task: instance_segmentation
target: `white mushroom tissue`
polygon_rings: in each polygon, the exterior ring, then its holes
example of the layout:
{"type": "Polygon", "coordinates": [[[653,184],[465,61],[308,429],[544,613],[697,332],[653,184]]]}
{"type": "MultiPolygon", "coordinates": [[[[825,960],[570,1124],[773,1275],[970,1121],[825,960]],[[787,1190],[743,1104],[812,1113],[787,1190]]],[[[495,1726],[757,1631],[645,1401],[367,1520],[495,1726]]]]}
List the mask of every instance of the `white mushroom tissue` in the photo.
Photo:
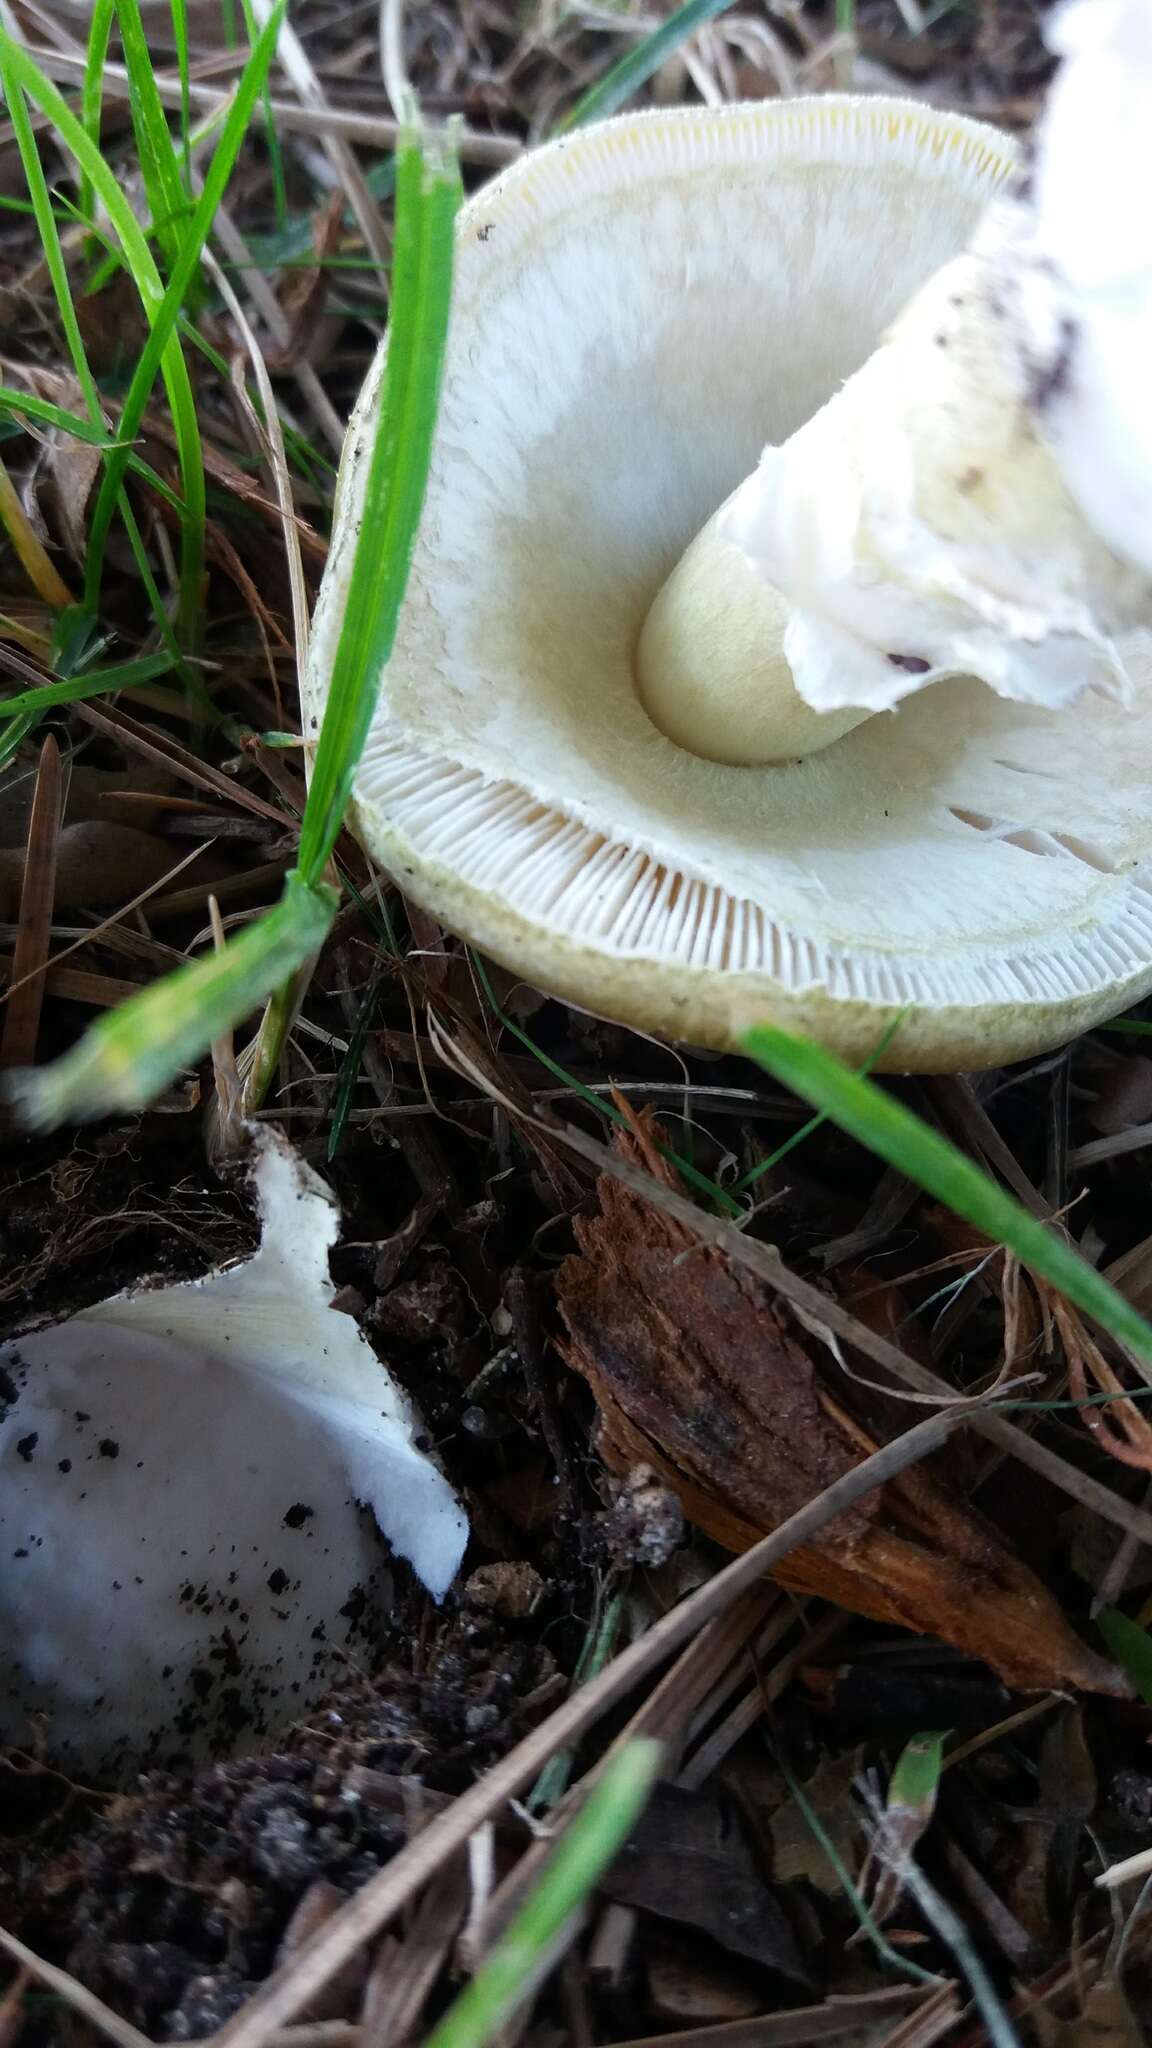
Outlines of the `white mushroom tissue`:
{"type": "Polygon", "coordinates": [[[389,1604],[390,1578],[382,1534],[438,1599],[451,1583],[467,1540],[467,1521],[442,1472],[418,1446],[413,1409],[349,1317],[334,1309],[328,1259],[340,1222],[329,1192],[282,1140],[260,1132],[254,1178],[264,1233],[255,1257],[194,1282],[125,1294],[0,1349],[0,1521],[1,1735],[22,1748],[43,1737],[64,1767],[113,1778],[146,1764],[184,1762],[256,1745],[313,1704],[346,1658],[370,1665],[376,1626],[389,1604]]]}

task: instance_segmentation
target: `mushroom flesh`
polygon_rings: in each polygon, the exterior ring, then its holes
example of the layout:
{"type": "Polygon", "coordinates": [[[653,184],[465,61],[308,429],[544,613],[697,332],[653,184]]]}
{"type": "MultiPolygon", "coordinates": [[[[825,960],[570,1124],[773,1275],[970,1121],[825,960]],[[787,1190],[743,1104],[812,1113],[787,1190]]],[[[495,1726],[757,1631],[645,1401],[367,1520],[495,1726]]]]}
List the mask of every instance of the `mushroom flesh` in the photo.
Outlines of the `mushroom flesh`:
{"type": "MultiPolygon", "coordinates": [[[[908,1071],[990,1066],[1058,1043],[1152,986],[1152,900],[1144,864],[1152,844],[1152,662],[1127,629],[1149,615],[1147,579],[1087,525],[1027,404],[1025,354],[1002,339],[988,296],[1015,286],[1020,166],[1013,144],[985,126],[912,103],[832,97],[624,117],[538,150],[484,189],[461,212],[447,371],[421,535],[354,802],[360,836],[405,891],[447,925],[547,991],[634,1026],[723,1050],[757,1019],[787,1023],[860,1060],[901,1020],[879,1064],[908,1071]]],[[[305,693],[314,733],[331,671],[381,386],[378,361],[351,423],[305,693]]]]}

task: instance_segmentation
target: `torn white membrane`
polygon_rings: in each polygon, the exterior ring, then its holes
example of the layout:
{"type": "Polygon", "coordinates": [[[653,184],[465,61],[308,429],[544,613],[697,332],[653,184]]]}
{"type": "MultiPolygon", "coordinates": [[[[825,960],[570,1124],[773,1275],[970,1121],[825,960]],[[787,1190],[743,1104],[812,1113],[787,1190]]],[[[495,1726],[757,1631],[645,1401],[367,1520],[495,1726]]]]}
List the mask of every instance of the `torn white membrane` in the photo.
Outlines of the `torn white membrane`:
{"type": "Polygon", "coordinates": [[[1040,130],[1031,190],[1031,259],[1023,282],[1023,309],[1034,354],[1045,369],[1040,386],[1042,431],[1083,514],[1118,553],[1152,575],[1152,211],[1146,202],[1152,185],[1152,13],[1147,0],[1079,0],[1058,12],[1048,32],[1049,43],[1065,58],[1050,94],[1040,130]]]}
{"type": "Polygon", "coordinates": [[[783,647],[800,697],[819,711],[885,709],[947,675],[976,675],[1003,697],[1060,709],[1090,687],[1127,699],[1131,687],[1113,636],[1152,624],[1152,227],[1143,197],[1152,177],[1152,13],[1146,0],[1080,0],[1057,15],[1052,43],[1065,56],[1039,129],[1033,169],[992,204],[968,250],[920,289],[869,362],[786,444],[772,447],[714,524],[717,537],[736,543],[793,608],[783,647]]]}
{"type": "Polygon", "coordinates": [[[257,1745],[311,1705],[349,1657],[371,1665],[391,1586],[381,1532],[439,1598],[453,1579],[467,1536],[466,1520],[441,1472],[417,1446],[412,1409],[349,1317],[333,1309],[328,1259],[339,1217],[325,1188],[285,1144],[263,1133],[255,1178],[263,1224],[262,1246],[253,1259],[195,1282],[120,1296],[0,1351],[9,1406],[0,1427],[0,1630],[0,1728],[6,1741],[26,1749],[42,1737],[63,1766],[110,1779],[140,1767],[210,1757],[257,1745]]]}

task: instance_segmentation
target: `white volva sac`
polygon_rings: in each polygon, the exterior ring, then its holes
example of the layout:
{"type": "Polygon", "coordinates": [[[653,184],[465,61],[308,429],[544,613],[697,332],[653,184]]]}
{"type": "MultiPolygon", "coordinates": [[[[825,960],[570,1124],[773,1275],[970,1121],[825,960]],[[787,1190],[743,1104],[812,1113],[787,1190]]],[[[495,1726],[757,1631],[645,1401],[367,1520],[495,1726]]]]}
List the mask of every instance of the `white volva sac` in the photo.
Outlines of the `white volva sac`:
{"type": "MultiPolygon", "coordinates": [[[[909,1071],[989,1066],[1059,1043],[1152,987],[1152,677],[1150,585],[1138,553],[1089,521],[1055,429],[1068,369],[1038,296],[1037,223],[1013,144],[986,127],[909,103],[831,98],[625,117],[539,150],[479,193],[461,213],[446,380],[421,537],[355,800],[361,837],[416,901],[542,988],[641,1028],[724,1049],[755,1019],[786,1023],[860,1060],[904,1013],[880,1064],[909,1071]]],[[[305,695],[318,722],[331,670],[381,386],[377,363],[352,421],[305,695]]]]}
{"type": "Polygon", "coordinates": [[[27,1749],[46,1737],[56,1763],[113,1780],[152,1765],[255,1747],[306,1711],[344,1669],[346,1655],[371,1666],[390,1599],[384,1534],[438,1598],[453,1579],[468,1534],[464,1516],[441,1472],[416,1445],[411,1407],[348,1316],[333,1309],[328,1260],[339,1218],[327,1190],[282,1141],[263,1131],[255,1177],[264,1233],[255,1257],[196,1282],[124,1294],[0,1350],[2,1500],[0,1504],[0,1730],[6,1742],[27,1749]]]}

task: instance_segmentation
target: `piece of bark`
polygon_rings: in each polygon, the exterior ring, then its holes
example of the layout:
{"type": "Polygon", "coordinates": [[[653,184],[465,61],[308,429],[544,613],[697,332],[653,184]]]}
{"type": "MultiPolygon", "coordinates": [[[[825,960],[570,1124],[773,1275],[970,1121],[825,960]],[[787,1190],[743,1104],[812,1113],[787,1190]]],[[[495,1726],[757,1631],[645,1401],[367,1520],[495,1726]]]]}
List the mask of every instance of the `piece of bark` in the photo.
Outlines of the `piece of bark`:
{"type": "MultiPolygon", "coordinates": [[[[875,1447],[868,1435],[823,1388],[801,1333],[768,1287],[608,1174],[598,1181],[599,1213],[576,1220],[579,1252],[565,1261],[557,1277],[557,1296],[568,1335],[559,1344],[568,1363],[588,1380],[600,1408],[599,1449],[612,1471],[648,1464],[676,1488],[689,1519],[729,1550],[745,1550],[854,1466],[875,1447]]],[[[1126,1682],[1113,1666],[1081,1643],[1052,1597],[993,1527],[931,1470],[919,1466],[890,1482],[828,1527],[819,1543],[792,1552],[775,1573],[781,1583],[881,1621],[935,1636],[990,1664],[1012,1687],[1127,1692],[1126,1682]]],[[[649,1119],[635,1121],[619,1142],[623,1156],[669,1187],[677,1182],[657,1148],[658,1127],[649,1119]]]]}

